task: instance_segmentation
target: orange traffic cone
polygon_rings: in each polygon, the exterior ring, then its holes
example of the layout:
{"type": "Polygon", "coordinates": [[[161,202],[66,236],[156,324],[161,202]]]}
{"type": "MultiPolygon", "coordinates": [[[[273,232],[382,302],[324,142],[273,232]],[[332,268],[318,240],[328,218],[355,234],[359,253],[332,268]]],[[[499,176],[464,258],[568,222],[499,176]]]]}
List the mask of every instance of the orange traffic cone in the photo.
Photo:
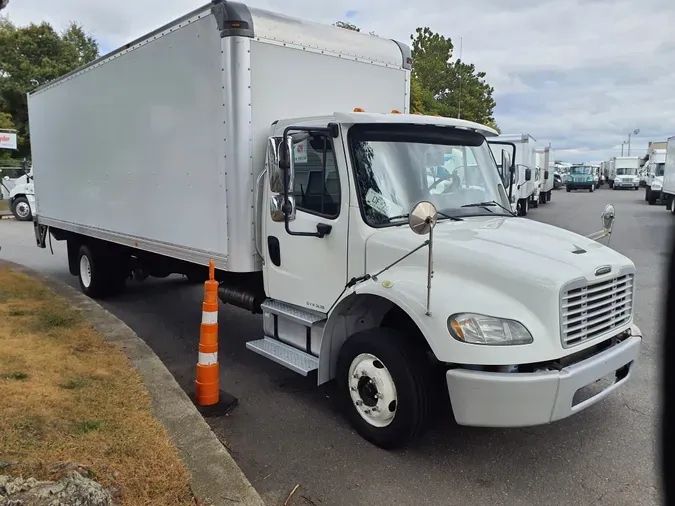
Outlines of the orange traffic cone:
{"type": "Polygon", "coordinates": [[[195,404],[201,408],[213,407],[204,416],[214,416],[228,412],[237,403],[237,399],[219,389],[218,337],[218,283],[215,279],[215,261],[209,260],[209,278],[205,283],[205,290],[202,308],[202,320],[200,334],[198,361],[196,372],[195,393],[195,404]]]}

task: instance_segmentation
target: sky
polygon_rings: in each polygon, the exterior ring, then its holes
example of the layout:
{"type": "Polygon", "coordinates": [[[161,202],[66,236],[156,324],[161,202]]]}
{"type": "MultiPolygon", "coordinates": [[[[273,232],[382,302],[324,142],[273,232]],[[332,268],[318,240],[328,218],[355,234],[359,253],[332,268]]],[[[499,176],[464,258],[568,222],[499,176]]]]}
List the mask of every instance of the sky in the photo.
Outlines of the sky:
{"type": "MultiPolygon", "coordinates": [[[[675,1],[671,0],[454,0],[331,0],[247,0],[249,5],[327,24],[340,20],[352,22],[365,31],[406,42],[418,26],[425,26],[452,39],[458,57],[461,39],[462,60],[475,64],[495,90],[495,118],[503,133],[529,133],[542,145],[550,145],[556,150],[555,158],[570,162],[597,161],[620,155],[629,133],[639,129],[639,134],[631,136],[631,155],[645,155],[648,141],[662,141],[675,133],[675,1]]],[[[116,48],[206,3],[202,0],[63,0],[56,2],[41,0],[11,0],[5,12],[16,24],[47,21],[60,30],[71,21],[76,21],[98,40],[102,52],[116,48]]]]}

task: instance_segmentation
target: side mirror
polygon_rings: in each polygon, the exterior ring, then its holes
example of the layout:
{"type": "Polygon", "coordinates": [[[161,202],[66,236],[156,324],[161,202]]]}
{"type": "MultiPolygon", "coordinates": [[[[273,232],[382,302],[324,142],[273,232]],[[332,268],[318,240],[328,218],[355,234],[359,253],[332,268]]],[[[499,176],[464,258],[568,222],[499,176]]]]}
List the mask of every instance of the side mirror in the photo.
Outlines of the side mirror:
{"type": "MultiPolygon", "coordinates": [[[[271,197],[270,202],[270,213],[271,217],[274,222],[285,222],[284,205],[284,198],[283,194],[276,194],[271,197]]],[[[289,196],[288,199],[290,207],[290,211],[288,217],[289,221],[294,220],[296,215],[296,208],[295,201],[293,196],[289,196]]]]}
{"type": "Polygon", "coordinates": [[[8,181],[10,179],[9,176],[5,176],[4,175],[3,180],[8,181]]]}
{"type": "Polygon", "coordinates": [[[615,210],[614,205],[608,204],[605,208],[601,215],[601,219],[603,224],[603,227],[606,232],[611,233],[615,219],[615,210]]]}
{"type": "Polygon", "coordinates": [[[544,179],[547,180],[548,180],[550,175],[548,170],[547,169],[544,173],[544,179]]]}
{"type": "Polygon", "coordinates": [[[409,214],[409,226],[413,232],[419,235],[425,235],[429,234],[436,224],[438,217],[437,211],[435,207],[431,202],[425,201],[421,201],[413,206],[409,214]]]}
{"type": "Polygon", "coordinates": [[[525,180],[527,181],[531,181],[532,177],[532,170],[529,168],[528,167],[525,171],[525,180]]]}
{"type": "MultiPolygon", "coordinates": [[[[596,240],[606,237],[611,238],[613,227],[615,220],[615,210],[614,205],[608,204],[605,208],[601,215],[601,219],[603,227],[603,230],[590,234],[587,237],[591,239],[596,240]]],[[[608,241],[609,244],[609,238],[608,241]]]]}
{"type": "Polygon", "coordinates": [[[656,177],[655,174],[651,173],[653,174],[650,174],[651,179],[652,178],[656,177]]]}
{"type": "Polygon", "coordinates": [[[512,176],[514,169],[512,165],[511,156],[506,150],[502,150],[501,164],[502,172],[502,180],[506,186],[510,186],[512,181],[512,176]]]}
{"type": "MultiPolygon", "coordinates": [[[[283,179],[283,174],[285,171],[283,170],[281,157],[282,155],[282,151],[281,147],[283,143],[281,137],[269,137],[267,148],[267,165],[270,191],[274,193],[281,194],[284,192],[283,179]]],[[[289,183],[289,186],[292,187],[292,179],[289,183]]],[[[290,143],[292,139],[288,138],[288,143],[290,143]]]]}

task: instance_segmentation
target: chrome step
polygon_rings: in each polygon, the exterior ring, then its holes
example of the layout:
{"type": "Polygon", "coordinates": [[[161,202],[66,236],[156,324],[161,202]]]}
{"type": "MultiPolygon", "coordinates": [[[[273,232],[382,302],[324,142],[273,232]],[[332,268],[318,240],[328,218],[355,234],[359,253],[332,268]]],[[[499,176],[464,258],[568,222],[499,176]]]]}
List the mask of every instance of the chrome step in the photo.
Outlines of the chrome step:
{"type": "Polygon", "coordinates": [[[261,306],[263,312],[270,313],[301,324],[310,327],[315,323],[325,320],[327,317],[325,314],[278,301],[273,299],[268,299],[262,303],[261,306]]]}
{"type": "Polygon", "coordinates": [[[309,354],[271,338],[266,337],[259,340],[247,342],[246,347],[250,350],[292,370],[297,373],[306,376],[312,371],[317,370],[319,365],[319,359],[309,354]]]}

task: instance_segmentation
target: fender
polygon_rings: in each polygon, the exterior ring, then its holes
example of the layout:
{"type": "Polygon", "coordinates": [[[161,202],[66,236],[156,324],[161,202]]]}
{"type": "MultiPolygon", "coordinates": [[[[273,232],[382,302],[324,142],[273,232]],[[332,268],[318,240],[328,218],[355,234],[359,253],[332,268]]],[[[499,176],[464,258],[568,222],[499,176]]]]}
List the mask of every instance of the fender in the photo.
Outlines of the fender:
{"type": "Polygon", "coordinates": [[[503,283],[501,290],[454,273],[436,272],[432,281],[431,302],[431,316],[426,316],[426,268],[397,266],[382,274],[378,279],[364,282],[347,291],[329,314],[324,330],[321,346],[318,379],[319,385],[334,378],[337,359],[341,346],[350,335],[365,329],[379,326],[386,312],[394,305],[405,312],[423,335],[431,350],[439,361],[449,363],[495,365],[535,362],[553,359],[559,350],[559,334],[550,334],[550,320],[557,321],[559,301],[556,294],[552,294],[549,300],[542,300],[539,293],[530,294],[529,298],[521,293],[526,287],[503,283]],[[511,346],[491,346],[462,343],[452,337],[447,328],[447,319],[453,313],[472,312],[516,320],[524,324],[534,337],[534,344],[511,346]],[[547,325],[536,315],[544,315],[547,325]]]}

